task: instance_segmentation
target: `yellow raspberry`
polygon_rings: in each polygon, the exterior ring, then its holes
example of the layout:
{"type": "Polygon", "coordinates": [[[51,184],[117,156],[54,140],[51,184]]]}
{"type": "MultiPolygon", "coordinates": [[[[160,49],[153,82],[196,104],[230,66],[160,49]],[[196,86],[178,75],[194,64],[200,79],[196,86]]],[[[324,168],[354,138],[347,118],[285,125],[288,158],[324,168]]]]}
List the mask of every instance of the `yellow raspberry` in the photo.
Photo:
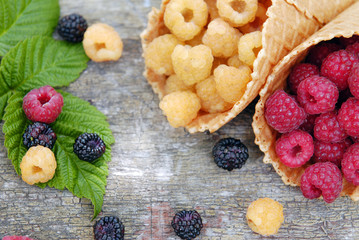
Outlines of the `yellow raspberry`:
{"type": "Polygon", "coordinates": [[[187,85],[191,85],[201,81],[205,79],[210,76],[213,61],[213,57],[210,48],[202,44],[194,47],[187,45],[186,46],[178,45],[175,48],[171,56],[174,71],[179,79],[180,79],[187,85]]]}
{"type": "Polygon", "coordinates": [[[233,55],[237,52],[238,42],[242,34],[236,29],[232,27],[226,22],[220,18],[217,18],[210,22],[208,26],[207,30],[203,36],[202,40],[204,45],[208,46],[212,51],[213,56],[218,57],[229,57],[233,55]]]}
{"type": "Polygon", "coordinates": [[[106,24],[101,23],[97,23],[90,26],[86,31],[84,35],[83,46],[86,53],[88,57],[92,60],[97,62],[110,61],[116,61],[121,57],[123,48],[123,44],[121,39],[119,35],[115,30],[115,29],[110,26],[106,24]]]}
{"type": "Polygon", "coordinates": [[[254,20],[257,10],[258,5],[258,1],[256,0],[217,0],[217,6],[219,13],[219,14],[225,21],[229,22],[232,26],[237,27],[243,26],[244,25],[254,20]]]}
{"type": "Polygon", "coordinates": [[[228,66],[230,66],[238,68],[243,65],[246,65],[241,61],[239,59],[238,54],[234,55],[232,57],[228,58],[227,63],[228,66]]]}
{"type": "Polygon", "coordinates": [[[167,6],[164,13],[164,22],[168,29],[181,40],[185,41],[191,39],[199,33],[203,27],[207,24],[208,12],[207,4],[202,0],[172,0],[167,6]]]}
{"type": "Polygon", "coordinates": [[[245,91],[247,83],[251,80],[251,70],[248,66],[244,65],[237,68],[224,65],[219,65],[214,71],[214,76],[217,90],[219,94],[226,102],[233,103],[237,102],[241,98],[245,91]]]}
{"type": "Polygon", "coordinates": [[[165,93],[166,95],[173,92],[180,91],[184,91],[188,90],[190,91],[194,91],[194,85],[190,85],[190,86],[187,85],[174,74],[167,78],[165,85],[165,93]]]}
{"type": "Polygon", "coordinates": [[[175,47],[179,44],[184,44],[176,38],[173,34],[165,34],[154,39],[148,46],[144,51],[145,64],[155,72],[161,75],[161,74],[170,75],[174,73],[171,59],[171,55],[175,47]]]}
{"type": "Polygon", "coordinates": [[[269,198],[261,198],[253,202],[252,202],[248,208],[246,218],[247,216],[247,222],[249,226],[253,231],[262,235],[272,235],[277,233],[281,225],[284,220],[283,211],[283,206],[278,202],[269,198]]]}
{"type": "Polygon", "coordinates": [[[31,185],[39,182],[44,183],[48,181],[53,178],[57,165],[55,157],[53,152],[48,148],[38,145],[39,146],[30,147],[22,159],[20,166],[23,181],[31,185]]]}
{"type": "Polygon", "coordinates": [[[246,24],[245,26],[239,27],[240,32],[244,34],[256,31],[262,31],[263,25],[264,23],[267,19],[268,18],[266,14],[267,10],[266,5],[265,7],[262,3],[258,3],[258,8],[255,16],[255,20],[246,24]]]}
{"type": "Polygon", "coordinates": [[[238,46],[238,56],[240,60],[252,68],[253,67],[253,63],[262,47],[262,34],[259,30],[254,32],[248,33],[244,35],[239,39],[238,46]]]}
{"type": "Polygon", "coordinates": [[[202,44],[202,38],[205,33],[205,29],[202,30],[202,31],[193,38],[192,39],[185,42],[186,45],[189,45],[193,47],[194,46],[202,44]]]}
{"type": "Polygon", "coordinates": [[[216,84],[213,76],[211,76],[205,80],[201,82],[196,84],[196,92],[201,101],[201,109],[209,113],[218,113],[223,112],[230,109],[233,105],[233,104],[225,102],[219,95],[217,92],[216,88],[216,84]]]}
{"type": "Polygon", "coordinates": [[[218,0],[205,0],[206,4],[207,3],[209,15],[210,17],[210,21],[211,21],[215,19],[220,17],[219,12],[218,14],[218,9],[216,5],[216,1],[218,0]]]}
{"type": "Polygon", "coordinates": [[[188,91],[178,91],[169,94],[164,97],[161,101],[159,106],[162,110],[166,116],[171,126],[176,128],[185,126],[191,122],[197,115],[201,107],[199,99],[195,93],[188,91]]]}

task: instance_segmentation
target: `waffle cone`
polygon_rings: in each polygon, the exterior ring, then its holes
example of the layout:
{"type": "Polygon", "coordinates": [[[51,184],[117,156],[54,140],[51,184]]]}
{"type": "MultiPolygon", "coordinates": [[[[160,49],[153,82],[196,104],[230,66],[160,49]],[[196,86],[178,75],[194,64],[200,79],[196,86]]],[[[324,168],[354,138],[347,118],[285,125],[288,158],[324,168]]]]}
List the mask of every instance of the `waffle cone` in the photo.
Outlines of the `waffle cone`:
{"type": "MultiPolygon", "coordinates": [[[[326,5],[326,10],[318,7],[310,11],[311,14],[302,11],[294,4],[294,0],[289,3],[284,0],[272,0],[272,5],[268,8],[267,13],[268,18],[263,25],[262,36],[262,48],[258,54],[253,66],[252,80],[247,85],[246,91],[240,100],[235,103],[231,110],[221,113],[211,114],[200,112],[196,118],[185,127],[190,133],[207,131],[214,132],[235,117],[248,106],[248,105],[257,96],[267,77],[271,72],[273,67],[287,54],[295,47],[306,39],[323,26],[326,21],[333,18],[343,9],[351,4],[354,0],[336,0],[328,4],[326,0],[317,0],[315,6],[326,5]],[[312,16],[322,16],[320,11],[325,11],[325,21],[320,22],[312,16]]],[[[142,45],[144,50],[154,38],[169,32],[164,23],[164,12],[169,0],[163,0],[160,10],[153,8],[148,17],[149,21],[147,27],[141,35],[142,45]]],[[[158,95],[160,99],[165,95],[164,88],[166,80],[166,76],[157,74],[153,71],[146,67],[144,75],[153,89],[158,95]]],[[[303,3],[300,7],[307,7],[303,3]]]]}
{"type": "MultiPolygon", "coordinates": [[[[311,47],[322,41],[326,41],[338,37],[350,37],[354,35],[359,35],[359,15],[357,14],[359,10],[359,1],[347,9],[309,38],[298,46],[281,60],[273,69],[273,72],[268,76],[266,84],[260,92],[260,98],[256,106],[256,109],[252,125],[256,137],[255,142],[264,154],[263,162],[272,164],[277,173],[280,175],[284,183],[293,186],[299,186],[301,176],[308,165],[297,168],[290,168],[281,163],[275,152],[275,144],[278,133],[267,124],[264,115],[264,110],[265,102],[272,93],[278,89],[282,89],[286,87],[286,80],[293,66],[303,60],[311,47]]],[[[359,187],[356,187],[344,179],[342,195],[348,195],[355,201],[359,200],[359,187]]]]}
{"type": "Polygon", "coordinates": [[[348,1],[337,0],[333,0],[322,2],[324,1],[302,0],[285,0],[289,3],[296,7],[300,12],[304,13],[307,17],[316,19],[316,20],[322,24],[325,24],[329,22],[329,21],[333,19],[333,15],[335,16],[337,15],[348,7],[348,1]],[[330,9],[329,11],[327,10],[330,9]]]}

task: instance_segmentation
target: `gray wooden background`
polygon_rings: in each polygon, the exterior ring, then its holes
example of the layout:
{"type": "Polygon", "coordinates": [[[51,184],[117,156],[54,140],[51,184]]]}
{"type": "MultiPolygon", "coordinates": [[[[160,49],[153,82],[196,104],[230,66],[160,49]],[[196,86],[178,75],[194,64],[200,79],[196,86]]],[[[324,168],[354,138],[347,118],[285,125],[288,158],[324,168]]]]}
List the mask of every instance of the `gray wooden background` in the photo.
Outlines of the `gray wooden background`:
{"type": "MultiPolygon", "coordinates": [[[[202,133],[191,135],[180,129],[171,128],[158,107],[159,101],[142,75],[144,66],[139,35],[146,26],[148,13],[152,6],[159,7],[161,0],[60,0],[61,16],[75,12],[82,14],[90,23],[103,22],[112,26],[120,33],[124,43],[123,57],[118,62],[100,63],[90,62],[87,69],[76,82],[70,85],[66,90],[81,98],[89,101],[107,116],[116,140],[113,146],[112,161],[109,165],[109,174],[102,212],[99,217],[107,215],[118,215],[125,224],[125,239],[177,239],[170,226],[170,222],[175,212],[184,209],[196,209],[203,217],[204,227],[198,239],[224,240],[259,239],[359,239],[359,205],[344,197],[331,204],[326,204],[321,200],[308,200],[303,197],[299,189],[284,185],[271,166],[262,163],[262,154],[254,143],[254,137],[251,127],[251,121],[254,110],[253,103],[234,120],[215,133],[208,135],[202,133]],[[270,197],[284,204],[285,221],[277,235],[270,237],[263,237],[252,232],[246,224],[245,216],[248,205],[259,197],[270,197]],[[212,146],[219,139],[228,136],[239,138],[248,146],[250,157],[247,163],[242,169],[228,172],[217,167],[211,157],[212,146]]],[[[0,238],[6,235],[26,235],[39,240],[60,239],[93,239],[91,218],[93,210],[90,200],[76,198],[69,192],[49,188],[43,189],[28,185],[17,176],[4,147],[4,135],[0,132],[0,238]]]]}

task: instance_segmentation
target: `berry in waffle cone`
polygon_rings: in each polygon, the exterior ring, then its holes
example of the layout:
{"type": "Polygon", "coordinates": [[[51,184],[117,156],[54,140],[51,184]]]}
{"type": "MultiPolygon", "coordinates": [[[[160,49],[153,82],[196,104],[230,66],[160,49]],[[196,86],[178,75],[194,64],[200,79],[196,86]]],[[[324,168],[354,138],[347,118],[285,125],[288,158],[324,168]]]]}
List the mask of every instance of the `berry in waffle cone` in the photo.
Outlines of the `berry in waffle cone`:
{"type": "MultiPolygon", "coordinates": [[[[185,127],[190,133],[207,131],[214,132],[239,114],[257,96],[267,77],[271,72],[274,65],[294,48],[306,39],[354,1],[352,0],[333,1],[329,4],[324,0],[316,1],[317,5],[307,1],[299,4],[295,1],[271,0],[163,0],[160,10],[155,8],[150,12],[147,29],[141,34],[142,44],[146,66],[144,75],[161,101],[166,94],[166,80],[175,75],[191,89],[201,88],[202,92],[211,92],[215,95],[201,100],[201,108],[196,112],[190,112],[191,119],[187,118],[180,124],[168,121],[173,127],[185,127]],[[214,92],[212,84],[202,84],[210,78],[214,78],[216,88],[214,92]],[[161,42],[165,34],[171,40],[161,42]],[[231,80],[226,83],[222,80],[227,77],[231,80]],[[209,85],[208,90],[202,88],[209,85]],[[212,103],[216,107],[209,107],[212,103]],[[317,8],[322,5],[326,8],[317,8]],[[320,12],[326,11],[324,15],[320,12]]],[[[184,115],[182,111],[179,115],[184,115]]]]}
{"type": "MultiPolygon", "coordinates": [[[[281,176],[284,183],[293,186],[302,186],[303,195],[309,198],[316,198],[322,195],[316,190],[324,191],[331,190],[325,194],[329,194],[324,197],[326,202],[330,202],[334,201],[333,196],[338,197],[337,191],[341,190],[340,195],[348,195],[355,201],[359,200],[359,189],[356,182],[343,170],[343,165],[342,161],[351,144],[353,144],[355,137],[355,127],[351,127],[349,130],[344,127],[347,122],[356,127],[359,121],[355,116],[359,116],[359,112],[352,114],[353,118],[341,117],[338,112],[342,112],[350,106],[351,112],[359,110],[359,102],[354,97],[347,93],[348,88],[341,91],[340,95],[347,95],[343,101],[340,96],[333,111],[329,109],[322,109],[320,113],[316,115],[309,115],[314,121],[314,134],[311,133],[314,140],[314,153],[311,160],[299,167],[290,167],[281,161],[276,151],[276,143],[281,134],[272,126],[266,121],[266,102],[274,92],[284,89],[288,92],[290,88],[288,85],[287,80],[294,67],[304,60],[309,61],[314,58],[311,54],[319,52],[315,49],[318,47],[326,51],[329,44],[339,44],[341,49],[345,49],[347,45],[341,45],[340,42],[349,42],[356,39],[359,34],[359,17],[357,13],[359,9],[359,3],[355,3],[298,46],[287,55],[274,67],[272,72],[268,77],[265,85],[260,92],[260,99],[257,104],[252,126],[256,137],[255,142],[265,154],[263,162],[272,164],[277,173],[281,176]],[[330,182],[339,180],[340,184],[340,188],[330,189],[322,184],[314,185],[315,174],[328,171],[334,174],[324,181],[330,182]],[[339,168],[335,166],[341,166],[342,173],[340,179],[338,173],[339,168]],[[339,104],[342,100],[344,104],[339,104]],[[322,162],[326,162],[325,166],[322,162]]],[[[358,65],[359,59],[353,59],[351,56],[343,58],[338,54],[341,50],[336,49],[331,53],[327,52],[327,57],[322,61],[330,61],[327,59],[333,59],[331,64],[336,67],[342,64],[347,64],[349,73],[353,67],[352,60],[358,65]]],[[[344,162],[345,166],[352,164],[351,170],[356,166],[355,160],[357,156],[352,156],[352,163],[344,162]]],[[[319,74],[322,78],[326,67],[323,65],[319,74]]],[[[314,82],[319,76],[309,78],[314,82]]],[[[328,88],[323,87],[321,91],[329,91],[328,88]]],[[[337,77],[346,77],[344,73],[337,77]]],[[[314,95],[312,101],[316,101],[314,95]]],[[[295,95],[293,99],[299,99],[295,95]]],[[[335,182],[333,186],[338,186],[335,182]]]]}

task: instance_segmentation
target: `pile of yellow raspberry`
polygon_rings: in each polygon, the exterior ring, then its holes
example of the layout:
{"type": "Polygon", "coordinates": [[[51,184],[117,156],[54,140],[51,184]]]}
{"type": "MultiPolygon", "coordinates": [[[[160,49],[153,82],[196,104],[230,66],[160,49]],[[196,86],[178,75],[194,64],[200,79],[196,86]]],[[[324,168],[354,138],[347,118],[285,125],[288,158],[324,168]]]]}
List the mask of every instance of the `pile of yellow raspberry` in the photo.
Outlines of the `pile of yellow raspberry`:
{"type": "Polygon", "coordinates": [[[189,124],[199,115],[208,114],[222,113],[232,108],[234,104],[240,100],[246,89],[247,83],[252,80],[251,75],[253,68],[253,63],[262,46],[262,28],[265,21],[267,8],[271,5],[271,0],[169,0],[164,10],[163,19],[165,29],[144,48],[144,55],[146,67],[156,74],[166,79],[164,89],[164,95],[160,102],[160,106],[172,127],[183,127],[189,124]]]}

